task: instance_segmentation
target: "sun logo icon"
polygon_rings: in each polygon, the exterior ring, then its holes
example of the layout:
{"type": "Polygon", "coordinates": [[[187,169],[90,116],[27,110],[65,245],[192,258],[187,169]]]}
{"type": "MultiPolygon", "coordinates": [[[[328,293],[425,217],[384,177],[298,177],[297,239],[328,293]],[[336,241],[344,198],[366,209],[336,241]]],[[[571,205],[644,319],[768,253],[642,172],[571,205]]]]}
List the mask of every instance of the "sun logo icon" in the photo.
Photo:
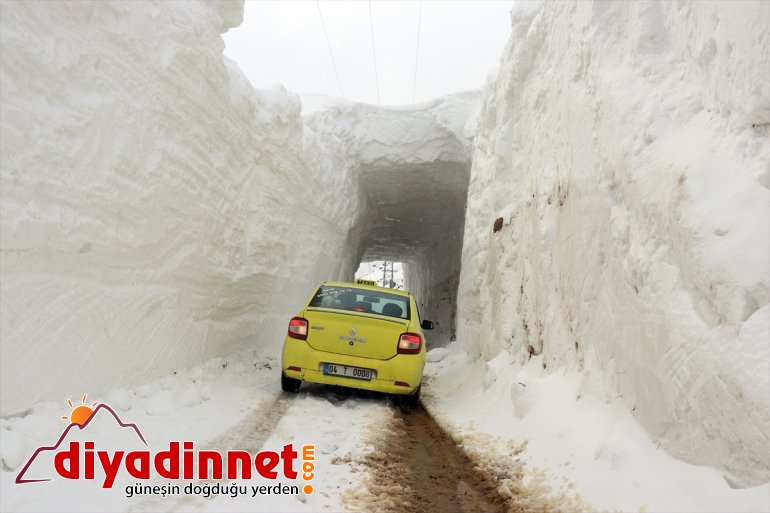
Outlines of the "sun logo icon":
{"type": "Polygon", "coordinates": [[[97,405],[99,403],[95,402],[89,407],[86,403],[87,394],[83,394],[81,406],[73,407],[72,401],[68,399],[67,402],[72,411],[69,417],[63,415],[60,419],[68,420],[72,423],[77,424],[82,427],[86,423],[93,413],[92,407],[97,405]]]}

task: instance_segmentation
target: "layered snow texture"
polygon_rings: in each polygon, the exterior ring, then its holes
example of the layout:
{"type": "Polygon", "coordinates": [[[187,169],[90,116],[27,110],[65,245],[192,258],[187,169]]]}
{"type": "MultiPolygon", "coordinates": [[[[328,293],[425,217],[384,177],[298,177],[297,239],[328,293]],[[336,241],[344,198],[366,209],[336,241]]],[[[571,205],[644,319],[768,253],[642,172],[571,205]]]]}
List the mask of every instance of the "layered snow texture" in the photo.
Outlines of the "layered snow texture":
{"type": "Polygon", "coordinates": [[[1,415],[17,414],[36,401],[58,397],[66,390],[84,390],[91,394],[133,384],[249,346],[268,347],[279,355],[286,324],[321,280],[351,279],[360,259],[400,256],[412,265],[412,282],[426,316],[438,322],[436,341],[451,329],[460,261],[465,194],[469,173],[470,140],[462,130],[478,93],[461,94],[409,109],[382,109],[336,101],[303,121],[299,97],[281,90],[255,91],[234,64],[223,58],[221,33],[241,22],[242,5],[237,2],[2,2],[2,39],[2,127],[0,227],[2,234],[1,415]]]}
{"type": "Polygon", "coordinates": [[[301,305],[318,281],[353,272],[356,265],[346,240],[359,208],[357,193],[338,195],[337,190],[354,190],[346,166],[327,158],[333,152],[303,150],[315,142],[304,140],[298,96],[279,90],[256,93],[234,64],[224,61],[221,33],[241,22],[242,5],[236,2],[2,2],[2,195],[0,218],[2,237],[2,359],[2,415],[18,412],[32,403],[77,389],[91,393],[135,383],[250,345],[268,344],[280,348],[287,319],[301,305]]]}
{"type": "Polygon", "coordinates": [[[624,402],[662,448],[688,461],[722,468],[729,483],[742,487],[770,480],[769,236],[770,100],[770,5],[766,2],[679,2],[573,2],[516,3],[512,15],[512,34],[497,74],[488,78],[473,156],[458,299],[458,340],[475,356],[490,361],[504,349],[521,362],[540,354],[547,369],[567,367],[585,370],[581,392],[624,402]],[[502,217],[502,229],[495,234],[492,223],[502,217]]]}

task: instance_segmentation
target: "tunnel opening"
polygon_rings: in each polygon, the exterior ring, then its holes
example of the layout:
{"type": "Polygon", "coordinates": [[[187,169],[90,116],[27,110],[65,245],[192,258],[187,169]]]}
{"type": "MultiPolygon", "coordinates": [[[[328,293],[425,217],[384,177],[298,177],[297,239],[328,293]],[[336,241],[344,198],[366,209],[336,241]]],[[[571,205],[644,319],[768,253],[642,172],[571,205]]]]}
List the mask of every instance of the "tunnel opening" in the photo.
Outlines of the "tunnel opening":
{"type": "Polygon", "coordinates": [[[410,107],[381,107],[340,101],[302,117],[307,133],[323,134],[323,153],[336,155],[333,167],[347,169],[334,184],[335,200],[344,205],[344,214],[350,222],[345,237],[345,251],[340,274],[352,278],[356,270],[366,263],[386,261],[402,263],[405,289],[415,294],[421,318],[434,322],[435,329],[426,335],[428,346],[438,347],[446,345],[455,338],[456,301],[460,275],[467,197],[469,186],[473,144],[480,99],[479,91],[466,91],[410,107]]]}
{"type": "Polygon", "coordinates": [[[396,262],[400,264],[403,287],[415,295],[421,318],[433,321],[436,329],[426,335],[429,348],[445,346],[455,339],[456,299],[460,273],[466,202],[470,171],[469,162],[440,161],[406,164],[376,165],[361,169],[359,177],[368,205],[363,221],[359,270],[381,283],[384,273],[388,275],[384,286],[389,286],[389,273],[383,267],[382,262],[396,262]]]}
{"type": "Polygon", "coordinates": [[[358,269],[355,274],[355,279],[371,280],[376,282],[379,286],[404,290],[408,290],[404,275],[404,263],[399,261],[374,261],[361,262],[358,269]]]}

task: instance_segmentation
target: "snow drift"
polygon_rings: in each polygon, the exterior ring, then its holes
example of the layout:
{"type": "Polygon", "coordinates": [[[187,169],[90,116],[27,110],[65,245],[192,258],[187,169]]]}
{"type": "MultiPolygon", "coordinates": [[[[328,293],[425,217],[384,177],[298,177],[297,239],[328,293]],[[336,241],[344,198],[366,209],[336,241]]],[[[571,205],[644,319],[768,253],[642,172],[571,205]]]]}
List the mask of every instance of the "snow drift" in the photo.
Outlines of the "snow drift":
{"type": "Polygon", "coordinates": [[[512,15],[512,33],[499,70],[487,83],[473,157],[458,299],[458,339],[470,354],[489,361],[505,350],[520,363],[542,353],[544,368],[583,368],[582,392],[622,401],[662,447],[688,461],[722,468],[730,482],[741,487],[770,480],[769,327],[769,257],[770,77],[769,3],[763,2],[722,3],[686,2],[516,3],[512,15]],[[493,222],[501,216],[504,227],[494,234],[493,222]]]}

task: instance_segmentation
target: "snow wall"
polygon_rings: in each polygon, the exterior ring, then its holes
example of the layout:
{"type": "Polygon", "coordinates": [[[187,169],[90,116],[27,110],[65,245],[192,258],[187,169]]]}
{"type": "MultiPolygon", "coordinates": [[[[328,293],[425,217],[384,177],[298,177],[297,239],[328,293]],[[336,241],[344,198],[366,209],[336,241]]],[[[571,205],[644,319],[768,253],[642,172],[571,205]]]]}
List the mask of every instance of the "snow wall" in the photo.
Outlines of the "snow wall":
{"type": "Polygon", "coordinates": [[[770,474],[769,236],[770,100],[770,2],[657,2],[557,2],[513,4],[511,38],[503,54],[499,71],[486,85],[473,156],[458,299],[458,339],[470,353],[488,361],[504,350],[520,361],[541,353],[548,372],[566,367],[584,369],[583,391],[624,402],[662,448],[687,461],[721,468],[733,486],[748,486],[768,481],[770,474]],[[492,223],[502,216],[503,228],[495,234],[492,223]]]}
{"type": "Polygon", "coordinates": [[[256,93],[237,68],[223,59],[221,33],[241,23],[242,5],[236,2],[97,2],[3,2],[2,7],[2,232],[2,415],[20,411],[32,402],[82,390],[91,394],[104,389],[142,381],[251,344],[280,344],[287,320],[320,280],[352,274],[357,264],[347,242],[362,200],[356,193],[338,196],[332,188],[356,190],[343,162],[325,159],[330,150],[302,151],[317,141],[304,139],[298,97],[279,90],[256,93]]]}
{"type": "Polygon", "coordinates": [[[242,21],[240,2],[97,2],[4,2],[0,5],[2,132],[0,136],[0,268],[2,303],[0,314],[0,416],[19,413],[36,401],[135,384],[253,344],[280,349],[288,319],[321,281],[351,278],[361,259],[398,256],[411,263],[413,284],[427,317],[440,325],[431,342],[451,330],[459,271],[465,196],[469,174],[470,139],[462,130],[478,93],[459,94],[411,109],[381,109],[342,102],[302,121],[298,96],[281,90],[255,91],[234,64],[224,58],[221,34],[242,21]],[[431,259],[439,259],[427,273],[418,272],[431,259]]]}

